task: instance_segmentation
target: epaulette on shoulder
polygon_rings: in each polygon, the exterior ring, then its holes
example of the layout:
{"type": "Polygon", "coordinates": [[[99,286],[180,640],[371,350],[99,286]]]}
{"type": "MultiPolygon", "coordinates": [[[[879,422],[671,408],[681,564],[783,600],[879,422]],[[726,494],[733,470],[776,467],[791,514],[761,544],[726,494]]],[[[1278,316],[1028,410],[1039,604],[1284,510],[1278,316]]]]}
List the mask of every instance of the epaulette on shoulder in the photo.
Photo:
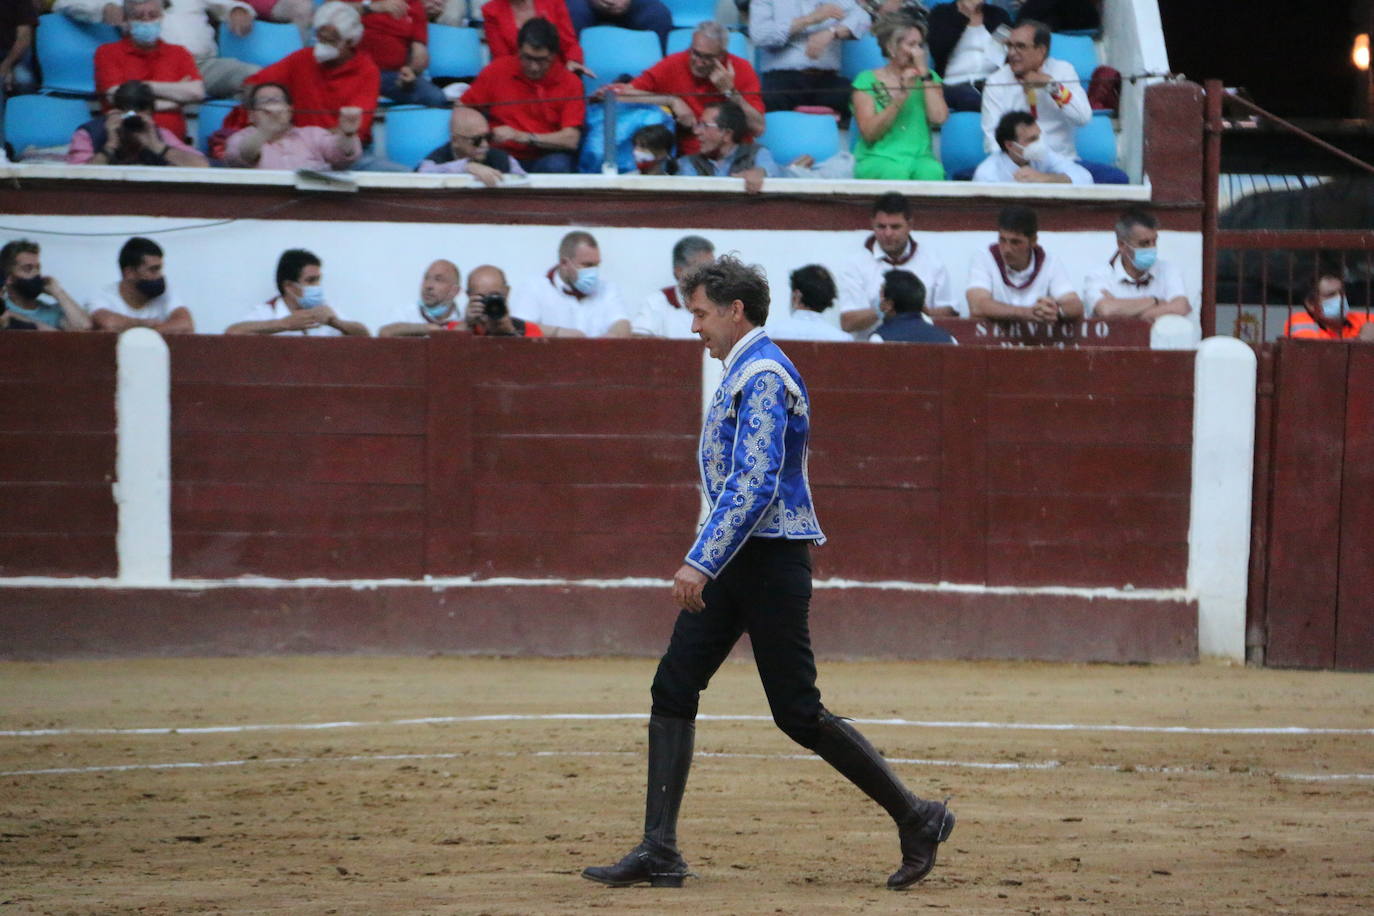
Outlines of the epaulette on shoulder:
{"type": "MultiPolygon", "coordinates": [[[[761,359],[749,362],[731,382],[728,396],[732,401],[760,374],[771,372],[779,377],[788,394],[788,411],[804,417],[808,411],[808,406],[800,386],[782,364],[772,359],[761,359]]],[[[729,414],[734,415],[733,405],[729,414]]]]}

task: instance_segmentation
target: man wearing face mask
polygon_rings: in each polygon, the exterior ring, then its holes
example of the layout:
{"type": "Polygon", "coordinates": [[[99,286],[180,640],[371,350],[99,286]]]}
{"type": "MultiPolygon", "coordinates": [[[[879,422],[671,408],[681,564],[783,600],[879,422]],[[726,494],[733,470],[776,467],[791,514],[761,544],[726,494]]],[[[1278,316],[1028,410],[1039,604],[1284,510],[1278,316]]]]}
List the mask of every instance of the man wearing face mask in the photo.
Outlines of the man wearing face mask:
{"type": "Polygon", "coordinates": [[[443,331],[467,331],[463,313],[457,306],[456,298],[461,291],[461,280],[459,268],[450,261],[441,259],[430,264],[423,276],[418,298],[415,303],[397,309],[390,322],[380,327],[378,337],[424,336],[443,331]]]}
{"type": "Polygon", "coordinates": [[[587,231],[573,231],[563,236],[558,249],[559,262],[546,273],[531,279],[518,289],[510,305],[511,312],[540,325],[548,337],[628,337],[632,334],[630,316],[618,288],[600,275],[601,256],[596,239],[587,231]]]}
{"type": "Polygon", "coordinates": [[[27,239],[10,241],[0,251],[0,273],[3,277],[4,307],[6,312],[23,321],[31,323],[39,330],[88,330],[92,327],[90,317],[68,294],[55,277],[41,275],[40,245],[27,239]]]}
{"type": "Polygon", "coordinates": [[[318,257],[305,249],[291,249],[284,252],[279,260],[276,273],[276,285],[279,294],[252,309],[242,320],[226,328],[225,334],[283,334],[324,337],[353,336],[370,336],[367,327],[360,323],[341,319],[328,303],[322,283],[322,263],[318,257]]]}
{"type": "Polygon", "coordinates": [[[1359,312],[1351,310],[1342,278],[1333,273],[1323,272],[1304,298],[1304,310],[1289,316],[1282,336],[1296,338],[1322,340],[1355,340],[1374,342],[1374,323],[1367,311],[1359,312]]]}
{"type": "Polygon", "coordinates": [[[151,88],[156,99],[155,123],[181,138],[187,137],[187,127],[182,111],[183,105],[200,103],[205,97],[204,82],[192,56],[186,48],[162,41],[160,36],[164,5],[163,0],[124,0],[124,39],[98,47],[94,57],[94,71],[96,87],[106,111],[111,110],[114,94],[121,85],[131,80],[142,81],[151,88]]]}
{"type": "Polygon", "coordinates": [[[1165,314],[1188,315],[1191,310],[1180,273],[1171,263],[1158,260],[1158,223],[1154,215],[1132,208],[1121,215],[1115,227],[1117,250],[1102,267],[1085,280],[1084,295],[1085,316],[1097,318],[1138,318],[1151,323],[1165,314]]]}
{"type": "Polygon", "coordinates": [[[1093,181],[1091,173],[1068,158],[1050,149],[1041,137],[1041,129],[1033,116],[1024,111],[1011,111],[1002,117],[996,128],[995,137],[999,150],[980,163],[973,175],[974,182],[1065,183],[1079,185],[1092,185],[1093,181]]]}
{"type": "Polygon", "coordinates": [[[122,276],[120,281],[101,290],[86,305],[95,330],[119,332],[135,327],[148,327],[164,335],[176,333],[193,333],[195,329],[191,313],[169,289],[163,271],[163,250],[154,242],[144,237],[133,237],[126,242],[119,252],[118,263],[122,276]]]}

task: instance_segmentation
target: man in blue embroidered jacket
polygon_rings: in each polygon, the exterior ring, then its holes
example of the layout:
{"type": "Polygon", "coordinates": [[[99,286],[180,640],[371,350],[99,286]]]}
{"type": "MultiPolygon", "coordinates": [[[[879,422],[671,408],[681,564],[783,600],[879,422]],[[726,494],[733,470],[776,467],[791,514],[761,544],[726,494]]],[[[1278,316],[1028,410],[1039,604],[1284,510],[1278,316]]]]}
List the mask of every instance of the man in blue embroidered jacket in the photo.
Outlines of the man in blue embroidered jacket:
{"type": "Polygon", "coordinates": [[[682,609],[652,685],[644,839],[616,865],[586,868],[583,877],[616,887],[645,883],[660,887],[680,887],[689,871],[676,842],[676,823],[692,757],[699,696],[741,635],[747,631],[775,723],[791,738],[820,756],[890,813],[897,825],[903,862],[886,882],[895,891],[914,885],[934,867],[938,844],[948,838],[955,819],[943,804],[913,796],[859,731],[821,705],[808,625],[811,578],[810,545],[825,540],[814,513],[807,472],[810,401],[799,372],[763,329],[769,305],[768,283],[761,269],[727,256],[693,269],[679,283],[693,319],[692,329],[726,370],[705,416],[700,443],[699,468],[711,511],[673,581],[673,598],[682,609]]]}

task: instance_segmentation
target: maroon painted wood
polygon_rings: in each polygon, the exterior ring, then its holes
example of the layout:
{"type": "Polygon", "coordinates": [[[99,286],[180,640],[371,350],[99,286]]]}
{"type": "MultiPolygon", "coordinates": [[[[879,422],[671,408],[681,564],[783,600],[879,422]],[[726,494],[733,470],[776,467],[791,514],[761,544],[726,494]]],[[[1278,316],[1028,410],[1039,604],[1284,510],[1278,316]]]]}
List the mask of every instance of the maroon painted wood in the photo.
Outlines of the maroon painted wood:
{"type": "Polygon", "coordinates": [[[311,338],[262,335],[187,335],[167,339],[173,374],[179,383],[298,385],[339,384],[342,380],[357,386],[421,387],[425,382],[423,340],[395,338],[311,338]]]}
{"type": "Polygon", "coordinates": [[[1367,671],[1374,670],[1374,346],[1349,344],[1345,429],[1345,442],[1340,511],[1341,518],[1338,597],[1336,620],[1335,667],[1367,671]]]}
{"type": "Polygon", "coordinates": [[[235,578],[248,575],[287,579],[310,578],[389,578],[420,579],[424,574],[424,530],[381,532],[371,528],[323,534],[296,534],[269,532],[176,531],[174,537],[173,574],[176,578],[203,579],[235,578]]]}
{"type": "Polygon", "coordinates": [[[1151,180],[1154,203],[1200,207],[1203,201],[1202,181],[1204,94],[1201,86],[1191,82],[1177,81],[1148,86],[1145,90],[1145,119],[1148,127],[1144,132],[1144,170],[1151,180]]]}
{"type": "Polygon", "coordinates": [[[28,432],[0,432],[0,481],[108,482],[114,479],[116,440],[111,423],[110,430],[99,432],[85,432],[54,429],[28,432]]]}
{"type": "Polygon", "coordinates": [[[1266,664],[1276,666],[1326,668],[1335,663],[1336,615],[1341,526],[1340,513],[1343,446],[1346,430],[1346,383],[1350,346],[1319,341],[1283,340],[1277,351],[1272,503],[1270,526],[1268,592],[1266,606],[1266,664]]]}
{"type": "Polygon", "coordinates": [[[425,438],[420,436],[347,435],[276,433],[248,433],[225,430],[212,432],[174,432],[172,438],[172,476],[174,481],[226,481],[262,484],[300,482],[341,484],[360,483],[419,485],[425,482],[425,438]]]}
{"type": "Polygon", "coordinates": [[[995,354],[982,350],[959,347],[942,351],[939,490],[941,502],[939,517],[940,560],[940,582],[986,583],[988,572],[987,538],[989,534],[986,499],[988,482],[987,417],[987,385],[995,354]]]}
{"type": "Polygon", "coordinates": [[[28,533],[114,533],[117,528],[117,516],[110,485],[106,483],[26,482],[0,483],[0,531],[17,534],[28,533]]]}
{"type": "MultiPolygon", "coordinates": [[[[31,533],[14,534],[0,532],[0,577],[37,576],[60,577],[112,577],[119,572],[114,533],[75,533],[67,531],[52,533],[31,533]]],[[[53,625],[49,620],[29,621],[31,627],[53,625]]],[[[7,589],[0,603],[0,610],[11,596],[7,589]]],[[[1,638],[0,652],[4,651],[1,638]]]]}
{"type": "Polygon", "coordinates": [[[1126,347],[1149,348],[1151,327],[1138,319],[1114,320],[1099,319],[1048,324],[1033,322],[978,320],[955,318],[937,318],[935,323],[951,333],[961,345],[1010,348],[1021,347],[1083,348],[1126,347]]]}
{"type": "MultiPolygon", "coordinates": [[[[424,435],[426,402],[419,388],[376,387],[337,383],[329,386],[295,386],[182,382],[178,378],[172,389],[173,428],[178,432],[229,430],[246,432],[393,435],[424,435]]],[[[342,373],[336,381],[351,380],[351,374],[342,373]]]]}
{"type": "Polygon", "coordinates": [[[173,484],[173,527],[177,534],[218,532],[304,534],[366,533],[369,529],[418,535],[425,527],[426,493],[422,486],[400,486],[385,484],[321,484],[292,480],[272,483],[178,482],[173,484]]]}
{"type": "Polygon", "coordinates": [[[427,575],[467,575],[473,568],[472,540],[474,485],[472,467],[474,409],[482,399],[476,396],[476,377],[470,364],[475,342],[466,335],[439,334],[425,339],[422,364],[426,371],[426,434],[424,442],[424,568],[427,575]]]}

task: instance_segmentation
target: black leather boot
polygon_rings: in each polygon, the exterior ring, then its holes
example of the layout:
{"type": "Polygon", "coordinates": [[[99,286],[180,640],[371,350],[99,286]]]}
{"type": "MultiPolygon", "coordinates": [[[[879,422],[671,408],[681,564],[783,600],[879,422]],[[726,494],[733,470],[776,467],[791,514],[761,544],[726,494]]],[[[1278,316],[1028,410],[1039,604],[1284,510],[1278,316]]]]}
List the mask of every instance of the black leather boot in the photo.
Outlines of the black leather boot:
{"type": "Polygon", "coordinates": [[[902,856],[902,866],[888,878],[887,886],[894,890],[904,889],[923,879],[934,867],[938,845],[947,839],[954,827],[955,817],[941,802],[923,801],[908,791],[877,750],[848,722],[822,708],[819,718],[815,752],[887,811],[898,827],[902,856]]]}
{"type": "Polygon", "coordinates": [[[641,843],[615,865],[586,868],[581,874],[585,878],[619,888],[647,882],[655,887],[681,887],[689,873],[687,864],[677,850],[676,823],[692,759],[694,738],[694,721],[658,716],[651,716],[649,722],[648,767],[644,837],[641,843]]]}

